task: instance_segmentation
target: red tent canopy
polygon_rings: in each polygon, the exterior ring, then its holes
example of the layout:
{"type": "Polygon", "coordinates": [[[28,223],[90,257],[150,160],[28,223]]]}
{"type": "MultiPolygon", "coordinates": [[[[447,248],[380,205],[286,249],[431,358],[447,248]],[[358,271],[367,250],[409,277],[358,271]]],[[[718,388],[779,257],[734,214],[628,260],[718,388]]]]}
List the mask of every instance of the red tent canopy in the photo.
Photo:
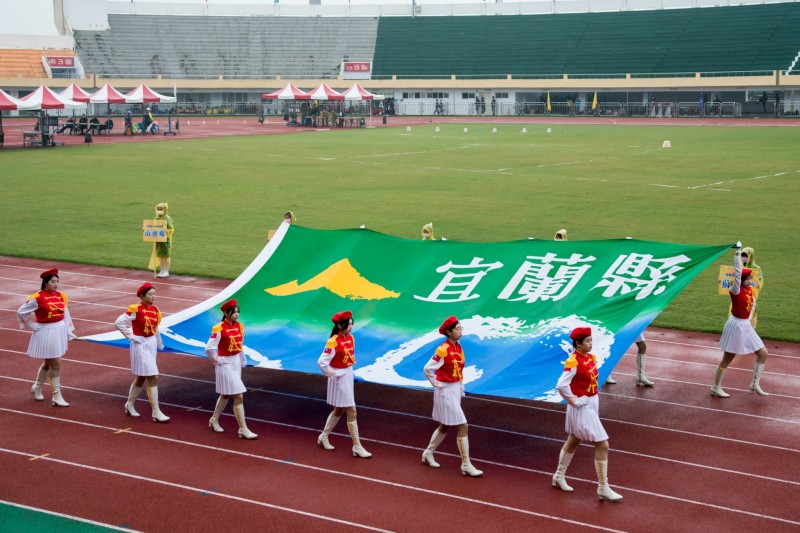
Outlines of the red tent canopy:
{"type": "Polygon", "coordinates": [[[17,110],[21,103],[19,99],[13,97],[1,90],[0,91],[0,110],[17,110]]]}
{"type": "Polygon", "coordinates": [[[356,83],[343,94],[346,100],[380,100],[384,99],[384,96],[376,94],[371,93],[365,89],[357,83],[356,83]]]}
{"type": "Polygon", "coordinates": [[[175,97],[163,95],[154,91],[142,83],[128,93],[124,95],[127,103],[173,103],[177,100],[175,97]]]}
{"type": "Polygon", "coordinates": [[[320,85],[310,91],[304,96],[296,98],[299,100],[317,100],[340,101],[344,100],[344,95],[332,89],[324,83],[321,83],[320,85]]]}
{"type": "Polygon", "coordinates": [[[98,104],[122,104],[126,103],[126,97],[121,93],[107,83],[90,96],[90,102],[98,104]]]}
{"type": "Polygon", "coordinates": [[[262,93],[262,99],[279,99],[283,100],[306,99],[307,93],[299,89],[291,83],[289,83],[283,88],[277,91],[270,93],[262,93]]]}
{"type": "Polygon", "coordinates": [[[78,86],[74,83],[71,83],[70,85],[58,94],[63,97],[73,101],[78,102],[89,103],[90,94],[78,86]]]}
{"type": "Polygon", "coordinates": [[[54,92],[46,86],[41,86],[34,91],[21,99],[21,104],[18,109],[25,110],[56,109],[77,109],[86,107],[85,103],[76,102],[61,96],[54,92]]]}

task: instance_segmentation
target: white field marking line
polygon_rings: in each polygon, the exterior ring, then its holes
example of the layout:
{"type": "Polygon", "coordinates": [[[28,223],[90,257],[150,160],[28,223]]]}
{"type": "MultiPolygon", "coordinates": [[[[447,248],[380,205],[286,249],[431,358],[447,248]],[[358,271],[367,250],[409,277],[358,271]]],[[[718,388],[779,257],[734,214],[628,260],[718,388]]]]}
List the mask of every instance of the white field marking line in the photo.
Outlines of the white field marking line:
{"type": "MultiPolygon", "coordinates": [[[[123,307],[123,306],[119,304],[115,305],[99,303],[83,301],[81,300],[70,299],[68,304],[70,307],[74,305],[96,306],[109,308],[120,309],[127,309],[127,306],[123,307]]],[[[0,294],[4,295],[15,296],[22,296],[22,298],[26,298],[31,295],[21,295],[18,293],[12,293],[1,291],[0,290],[0,294]]]]}
{"type": "MultiPolygon", "coordinates": [[[[109,276],[97,274],[83,273],[78,273],[72,274],[71,271],[61,269],[60,274],[69,273],[78,277],[94,277],[119,281],[138,283],[142,282],[142,278],[124,278],[117,276],[109,276]]],[[[163,281],[168,278],[159,278],[156,282],[163,285],[171,287],[177,287],[188,288],[194,290],[208,290],[218,292],[222,289],[209,287],[189,285],[185,285],[163,281]]],[[[16,268],[36,271],[40,272],[42,267],[28,267],[8,264],[0,262],[0,269],[4,267],[11,268],[16,268]]],[[[151,271],[143,271],[142,274],[146,276],[148,280],[152,279],[152,275],[151,271]]]]}
{"type": "Polygon", "coordinates": [[[83,523],[89,524],[118,531],[131,532],[137,532],[138,530],[120,527],[83,518],[77,516],[60,513],[44,509],[29,506],[4,500],[0,500],[0,504],[2,504],[27,510],[58,517],[65,518],[83,523]]]}
{"type": "MultiPolygon", "coordinates": [[[[60,284],[64,287],[70,290],[77,289],[111,293],[118,294],[122,296],[127,296],[134,298],[132,291],[126,291],[83,286],[71,284],[60,284]]],[[[197,303],[202,300],[165,296],[159,296],[159,299],[164,299],[177,300],[197,303]]],[[[25,283],[29,282],[31,280],[4,277],[0,277],[0,280],[4,280],[25,283]]],[[[27,295],[33,294],[31,292],[27,295]]]]}
{"type": "MultiPolygon", "coordinates": [[[[690,365],[696,365],[715,368],[719,363],[713,362],[709,363],[701,361],[683,360],[664,357],[652,356],[648,353],[647,358],[648,361],[655,360],[669,364],[690,365]]],[[[800,378],[800,375],[796,375],[776,372],[768,372],[764,369],[764,374],[769,374],[783,378],[787,377],[792,378],[800,378]]],[[[770,354],[770,358],[774,357],[779,358],[798,359],[792,356],[775,354],[770,354]]],[[[753,369],[733,367],[728,367],[729,370],[734,370],[746,372],[752,372],[753,369]]],[[[635,354],[632,353],[624,355],[628,357],[635,357],[635,354]]],[[[741,357],[747,357],[746,355],[741,357]]]]}
{"type": "MultiPolygon", "coordinates": [[[[701,348],[705,348],[719,352],[721,351],[717,345],[709,346],[700,344],[696,344],[684,342],[669,341],[656,339],[649,339],[648,337],[647,342],[661,343],[682,346],[694,347],[701,348]]],[[[796,357],[791,355],[780,354],[771,352],[769,357],[785,357],[800,360],[800,357],[796,357]]],[[[651,356],[648,354],[648,358],[651,356]]]]}
{"type": "Polygon", "coordinates": [[[674,185],[656,184],[649,184],[652,186],[670,188],[677,188],[679,187],[674,185]]]}
{"type": "MultiPolygon", "coordinates": [[[[656,380],[665,382],[683,384],[708,388],[710,384],[706,383],[701,383],[660,377],[656,380]]],[[[773,393],[768,393],[772,397],[786,398],[793,400],[798,400],[800,397],[773,393]]],[[[614,375],[630,376],[631,378],[635,378],[636,374],[632,373],[620,372],[615,371],[614,375]]],[[[735,388],[726,386],[725,388],[739,392],[749,393],[749,390],[735,388]]],[[[638,397],[627,397],[625,398],[638,399],[638,397]]],[[[601,392],[601,394],[609,394],[606,392],[601,392]]],[[[743,371],[747,369],[739,369],[743,371]]],[[[752,372],[751,370],[747,370],[748,372],[752,372]]],[[[675,404],[679,406],[683,404],[675,404]]],[[[799,377],[797,376],[789,376],[792,377],[799,377]]]]}
{"type": "MultiPolygon", "coordinates": [[[[666,431],[689,435],[695,437],[715,439],[741,444],[758,446],[783,451],[798,452],[798,450],[766,444],[687,431],[603,418],[609,421],[649,429],[666,431]]],[[[475,424],[470,426],[489,431],[535,439],[561,443],[564,438],[555,438],[475,424]]],[[[324,403],[324,399],[257,388],[249,391],[324,403]]],[[[426,416],[366,406],[361,406],[362,410],[366,410],[411,418],[429,420],[430,418],[426,416]]],[[[474,400],[508,405],[525,409],[544,411],[550,413],[562,413],[558,410],[479,398],[474,400]]],[[[318,432],[318,428],[312,428],[251,417],[249,419],[269,424],[314,432],[318,432]]],[[[127,395],[108,393],[95,390],[71,386],[63,388],[84,392],[126,399],[127,395]]],[[[188,381],[212,385],[214,381],[188,378],[166,374],[160,375],[188,381]]],[[[362,440],[415,449],[419,448],[367,438],[362,438],[362,440]]],[[[125,372],[129,369],[100,363],[86,363],[91,365],[112,368],[125,372]]],[[[0,379],[4,379],[29,383],[29,379],[0,375],[0,379]]],[[[169,403],[162,400],[162,404],[179,409],[189,409],[186,405],[169,403]]],[[[615,448],[615,453],[638,455],[635,453],[615,448]]],[[[740,472],[745,476],[761,477],[754,474],[740,472]]],[[[716,470],[715,467],[698,465],[698,467],[716,470]]],[[[212,412],[211,410],[194,408],[199,411],[212,412]]],[[[333,433],[347,438],[347,434],[333,433]]],[[[672,459],[662,458],[667,461],[678,462],[672,459]]],[[[83,361],[71,360],[69,361],[81,363],[83,361]]],[[[233,416],[227,414],[223,416],[233,416]]]]}
{"type": "Polygon", "coordinates": [[[771,175],[766,175],[747,178],[737,179],[700,185],[687,187],[691,190],[717,185],[720,185],[724,183],[735,183],[757,179],[765,179],[771,177],[777,177],[782,176],[788,174],[793,171],[787,171],[783,172],[775,173],[771,175]]]}
{"type": "MultiPolygon", "coordinates": [[[[60,464],[122,477],[183,490],[190,492],[194,492],[264,507],[317,519],[374,531],[390,531],[318,514],[311,513],[292,508],[277,505],[215,491],[210,491],[203,489],[150,477],[146,477],[128,473],[50,457],[45,459],[60,464]]],[[[0,452],[29,457],[29,453],[0,447],[0,452]]]]}
{"type": "MultiPolygon", "coordinates": [[[[480,506],[484,506],[596,529],[615,532],[620,531],[588,523],[568,519],[463,496],[450,494],[413,485],[404,484],[301,463],[296,461],[288,462],[282,459],[207,445],[199,443],[131,431],[123,434],[214,451],[303,469],[387,486],[430,495],[440,498],[448,498],[461,502],[468,502],[480,506]]],[[[198,492],[205,492],[205,490],[133,475],[51,458],[44,459],[98,471],[112,473],[136,479],[150,480],[161,484],[198,492]]],[[[218,495],[247,503],[252,503],[286,511],[371,529],[371,527],[313,514],[252,500],[214,492],[209,494],[218,495]]],[[[31,416],[105,430],[116,431],[117,428],[70,420],[3,408],[0,411],[26,416],[31,416]]],[[[27,456],[31,454],[0,448],[1,451],[27,456]]]]}
{"type": "MultiPolygon", "coordinates": [[[[420,487],[393,482],[304,464],[296,462],[288,463],[284,460],[192,442],[131,431],[125,434],[216,451],[251,458],[267,461],[330,474],[342,476],[408,490],[439,495],[473,503],[522,513],[574,524],[584,525],[598,529],[607,530],[609,529],[591,524],[581,523],[566,519],[501,505],[486,501],[441,493],[420,487]]],[[[668,495],[619,485],[614,486],[623,490],[648,495],[654,497],[667,499],[719,510],[743,514],[760,518],[795,524],[800,523],[784,519],[752,512],[668,495]]],[[[106,430],[116,431],[116,428],[78,421],[64,419],[36,413],[32,413],[10,409],[0,407],[0,411],[26,416],[29,416],[106,430]]],[[[540,473],[548,477],[552,475],[549,471],[545,472],[488,461],[482,461],[486,463],[527,472],[540,473]]],[[[585,479],[569,476],[570,479],[593,484],[597,481],[593,479],[585,479]]]]}

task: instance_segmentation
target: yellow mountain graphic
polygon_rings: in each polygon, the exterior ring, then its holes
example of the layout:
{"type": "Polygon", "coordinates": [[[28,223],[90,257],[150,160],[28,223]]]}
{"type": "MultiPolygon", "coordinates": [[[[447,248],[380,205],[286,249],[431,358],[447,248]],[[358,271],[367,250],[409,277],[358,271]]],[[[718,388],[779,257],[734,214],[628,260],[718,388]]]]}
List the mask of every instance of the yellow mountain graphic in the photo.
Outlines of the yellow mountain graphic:
{"type": "Polygon", "coordinates": [[[333,264],[319,274],[301,284],[296,280],[275,287],[264,289],[267,293],[277,296],[287,296],[324,288],[341,297],[356,300],[362,299],[367,300],[378,300],[388,298],[398,298],[400,294],[389,290],[364,278],[351,264],[346,258],[333,264]]]}

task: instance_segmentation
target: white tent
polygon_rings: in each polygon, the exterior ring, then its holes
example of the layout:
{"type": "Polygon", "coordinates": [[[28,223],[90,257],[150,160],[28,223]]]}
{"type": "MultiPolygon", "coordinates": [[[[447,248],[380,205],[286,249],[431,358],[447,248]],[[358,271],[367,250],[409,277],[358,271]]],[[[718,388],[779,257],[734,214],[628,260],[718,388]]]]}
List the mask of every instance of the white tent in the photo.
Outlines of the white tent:
{"type": "Polygon", "coordinates": [[[61,96],[47,87],[43,85],[30,94],[22,98],[19,108],[21,110],[63,109],[82,109],[86,107],[85,103],[76,102],[61,96]]]}
{"type": "Polygon", "coordinates": [[[125,95],[126,103],[174,103],[178,100],[176,97],[166,96],[154,91],[142,83],[125,95]]]}
{"type": "Polygon", "coordinates": [[[127,103],[126,97],[121,93],[107,83],[90,96],[90,102],[96,104],[122,104],[127,103]]]}
{"type": "Polygon", "coordinates": [[[297,97],[298,100],[316,100],[337,101],[341,101],[345,99],[342,93],[335,91],[324,83],[321,83],[320,85],[310,91],[305,95],[301,97],[297,97]]]}
{"type": "Polygon", "coordinates": [[[18,99],[12,96],[1,90],[0,91],[0,110],[17,110],[22,102],[18,99]]]}
{"type": "Polygon", "coordinates": [[[352,87],[343,93],[345,100],[383,100],[385,97],[382,95],[375,94],[368,91],[356,82],[352,87]]]}
{"type": "Polygon", "coordinates": [[[71,83],[70,85],[58,94],[63,97],[73,101],[87,103],[89,102],[89,93],[74,83],[71,83]]]}
{"type": "Polygon", "coordinates": [[[299,89],[291,83],[289,83],[282,89],[269,93],[262,93],[261,97],[264,99],[296,100],[307,99],[307,93],[299,89]]]}

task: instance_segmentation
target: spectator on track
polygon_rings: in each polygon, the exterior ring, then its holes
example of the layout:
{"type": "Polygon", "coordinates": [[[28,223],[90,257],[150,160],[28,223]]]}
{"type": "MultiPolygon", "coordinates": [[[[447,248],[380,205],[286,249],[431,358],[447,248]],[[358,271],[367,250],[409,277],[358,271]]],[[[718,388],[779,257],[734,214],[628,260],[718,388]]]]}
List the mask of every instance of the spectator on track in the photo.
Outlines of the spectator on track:
{"type": "Polygon", "coordinates": [[[457,444],[462,459],[461,468],[462,476],[481,477],[484,472],[472,466],[469,454],[468,429],[467,421],[461,406],[461,398],[464,394],[463,371],[465,364],[464,351],[459,342],[462,336],[463,329],[456,316],[450,316],[439,326],[439,333],[448,337],[435,351],[433,356],[424,367],[425,375],[434,387],[433,419],[439,424],[422,456],[422,463],[434,468],[441,467],[434,459],[434,453],[446,436],[450,428],[455,427],[457,432],[457,444]]]}
{"type": "Polygon", "coordinates": [[[130,342],[130,360],[132,373],[136,376],[129,389],[129,395],[124,407],[124,414],[135,418],[140,416],[134,406],[146,380],[147,384],[147,394],[152,410],[152,418],[154,422],[165,423],[171,419],[163,414],[159,408],[157,354],[158,349],[165,349],[158,329],[162,316],[160,310],[154,304],[156,296],[155,288],[148,282],[140,286],[136,293],[140,299],[140,303],[130,305],[127,310],[118,317],[114,325],[130,342]]]}
{"type": "Polygon", "coordinates": [[[217,400],[214,412],[209,422],[209,427],[218,433],[225,432],[219,424],[219,420],[230,398],[234,399],[233,411],[239,427],[238,434],[239,438],[251,440],[259,436],[248,429],[246,422],[243,403],[243,394],[247,391],[241,379],[242,368],[246,367],[247,362],[244,350],[244,328],[238,321],[240,311],[236,300],[229,300],[219,308],[223,313],[223,320],[212,328],[211,335],[206,345],[205,350],[206,355],[215,365],[215,375],[216,391],[219,396],[217,400]]]}
{"type": "Polygon", "coordinates": [[[329,441],[329,436],[338,423],[342,414],[346,412],[348,429],[352,439],[352,453],[354,457],[368,458],[373,455],[365,450],[360,442],[356,408],[354,397],[354,379],[352,366],[355,364],[354,339],[351,333],[354,322],[350,311],[342,311],[332,316],[333,327],[331,336],[318,360],[318,365],[328,379],[327,390],[327,403],[334,408],[328,417],[322,433],[318,437],[317,442],[319,446],[326,450],[336,449],[329,441]]]}
{"type": "Polygon", "coordinates": [[[556,386],[559,393],[567,403],[566,418],[566,429],[568,437],[560,452],[558,466],[552,480],[552,486],[571,493],[574,489],[566,483],[565,474],[575,452],[582,441],[594,443],[595,468],[598,478],[598,499],[619,502],[624,498],[609,487],[607,474],[608,458],[608,436],[599,418],[598,373],[595,356],[590,353],[592,346],[591,328],[587,327],[574,328],[570,335],[574,350],[567,360],[562,374],[556,386]]]}
{"type": "Polygon", "coordinates": [[[75,338],[74,328],[68,308],[66,295],[57,290],[60,279],[57,268],[40,273],[41,289],[29,297],[17,312],[20,329],[27,327],[33,331],[27,350],[28,356],[34,359],[43,360],[31,390],[36,401],[44,401],[41,388],[48,379],[52,388],[52,405],[66,407],[70,405],[62,398],[60,383],[60,360],[68,348],[68,341],[75,338]]]}
{"type": "Polygon", "coordinates": [[[734,278],[729,289],[731,301],[731,314],[724,327],[720,340],[720,347],[723,351],[723,357],[716,369],[714,383],[711,388],[711,395],[727,399],[730,395],[721,388],[721,384],[724,373],[737,354],[754,353],[757,357],[754,367],[754,374],[748,390],[761,396],[768,396],[760,387],[760,381],[768,354],[767,350],[763,342],[755,331],[750,321],[756,308],[756,295],[752,286],[752,269],[742,267],[742,249],[741,242],[737,242],[734,258],[734,278]]]}

